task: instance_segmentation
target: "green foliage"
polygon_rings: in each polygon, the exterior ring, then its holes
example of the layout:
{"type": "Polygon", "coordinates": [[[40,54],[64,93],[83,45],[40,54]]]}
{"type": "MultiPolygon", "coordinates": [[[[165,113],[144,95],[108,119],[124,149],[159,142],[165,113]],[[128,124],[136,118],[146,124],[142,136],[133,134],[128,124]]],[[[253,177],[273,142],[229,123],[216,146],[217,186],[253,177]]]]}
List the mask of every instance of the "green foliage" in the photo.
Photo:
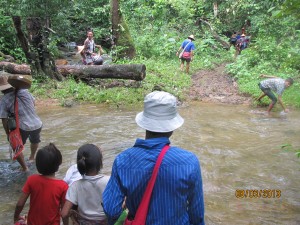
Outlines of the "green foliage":
{"type": "MultiPolygon", "coordinates": [[[[54,88],[52,94],[40,89],[40,81],[36,81],[38,85],[33,85],[33,90],[42,95],[63,99],[74,98],[79,101],[104,102],[116,103],[117,101],[134,102],[135,96],[140,101],[143,95],[156,87],[161,87],[184,99],[185,90],[190,86],[190,77],[178,71],[179,62],[175,54],[184,39],[191,34],[195,35],[196,52],[191,69],[192,73],[202,68],[213,68],[216,63],[233,61],[234,50],[224,51],[219,43],[215,40],[207,26],[199,22],[198,17],[207,20],[224,41],[229,38],[221,34],[235,30],[239,31],[246,21],[250,22],[246,32],[251,34],[251,43],[248,49],[244,50],[234,63],[228,65],[227,69],[238,81],[241,91],[257,96],[261,93],[257,87],[259,80],[258,76],[263,73],[285,77],[299,77],[300,46],[299,31],[299,1],[293,0],[274,0],[258,1],[250,0],[242,1],[230,0],[226,1],[214,0],[197,1],[181,0],[129,0],[120,2],[122,13],[125,17],[137,55],[136,59],[129,61],[119,61],[115,63],[144,63],[147,67],[147,75],[139,88],[134,88],[125,82],[126,88],[108,88],[103,85],[96,85],[91,88],[82,83],[78,83],[73,80],[68,80],[61,84],[54,84],[49,81],[43,83],[42,87],[49,85],[54,88]],[[218,4],[218,15],[214,17],[213,6],[214,2],[218,4]],[[132,96],[126,99],[126,95],[132,96]]],[[[13,55],[20,61],[24,61],[24,55],[22,54],[15,38],[15,33],[9,15],[20,15],[25,18],[32,15],[45,17],[50,16],[52,28],[57,34],[51,34],[49,47],[52,54],[56,57],[60,54],[57,47],[61,43],[73,41],[81,45],[86,37],[86,30],[91,27],[94,31],[95,42],[100,44],[107,43],[108,48],[111,38],[110,2],[102,0],[79,1],[45,0],[0,0],[0,2],[4,7],[0,9],[0,48],[4,53],[13,55]]],[[[296,79],[295,84],[284,93],[284,101],[300,108],[299,84],[296,79]]],[[[115,55],[127,48],[133,46],[119,46],[112,50],[111,54],[115,55]]],[[[105,81],[112,84],[114,81],[105,81]]],[[[120,24],[121,29],[125,28],[120,24]]]]}
{"type": "Polygon", "coordinates": [[[261,93],[256,84],[261,80],[258,78],[260,74],[269,74],[284,78],[291,77],[296,78],[294,85],[283,94],[284,103],[300,107],[299,80],[298,81],[300,67],[299,63],[300,57],[299,51],[300,47],[300,32],[294,28],[299,27],[299,20],[292,16],[278,18],[278,15],[272,17],[265,15],[258,14],[252,17],[255,22],[253,28],[257,33],[257,37],[252,38],[249,48],[242,51],[242,53],[235,62],[227,66],[227,71],[233,75],[238,81],[241,91],[256,96],[257,96],[261,93]]]}
{"type": "MultiPolygon", "coordinates": [[[[174,55],[172,59],[167,60],[163,57],[159,58],[155,57],[147,59],[141,58],[129,61],[127,60],[119,61],[118,63],[123,63],[146,64],[147,72],[146,78],[142,81],[138,82],[119,80],[102,80],[98,85],[96,81],[94,86],[89,86],[82,82],[77,82],[73,79],[69,78],[62,82],[56,82],[52,80],[34,80],[31,89],[32,93],[40,98],[51,98],[58,99],[62,104],[69,99],[81,102],[103,103],[115,105],[134,105],[142,103],[145,95],[154,90],[159,89],[172,93],[180,99],[178,100],[183,100],[186,98],[186,94],[191,84],[191,76],[179,70],[180,62],[178,58],[174,55]],[[120,81],[122,87],[117,87],[113,84],[120,81]],[[109,87],[114,86],[113,89],[109,87]]],[[[215,63],[221,63],[230,57],[228,51],[220,51],[218,57],[203,54],[195,57],[191,67],[191,73],[194,73],[200,69],[205,68],[212,68],[215,63]]]]}
{"type": "Polygon", "coordinates": [[[299,159],[300,157],[300,148],[295,148],[290,144],[284,144],[280,146],[282,150],[289,152],[295,152],[295,154],[299,159]]]}

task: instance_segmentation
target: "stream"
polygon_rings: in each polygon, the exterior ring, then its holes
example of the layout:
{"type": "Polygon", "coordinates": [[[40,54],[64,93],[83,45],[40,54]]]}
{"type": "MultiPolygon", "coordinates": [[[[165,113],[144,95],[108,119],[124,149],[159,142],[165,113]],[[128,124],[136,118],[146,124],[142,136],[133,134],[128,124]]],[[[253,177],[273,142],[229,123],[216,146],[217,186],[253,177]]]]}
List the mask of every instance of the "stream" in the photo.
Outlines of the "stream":
{"type": "MultiPolygon", "coordinates": [[[[282,144],[290,144],[299,150],[300,144],[300,110],[292,110],[288,115],[281,115],[278,111],[270,116],[257,113],[248,106],[238,105],[222,105],[197,102],[191,102],[178,108],[185,121],[183,126],[176,130],[171,138],[171,144],[179,146],[195,153],[200,160],[203,180],[205,201],[205,216],[206,224],[230,224],[237,225],[276,224],[293,225],[300,224],[300,196],[299,192],[300,182],[299,176],[300,160],[293,151],[285,151],[281,149],[282,144]],[[239,195],[242,191],[247,192],[242,199],[239,195]],[[260,196],[253,197],[253,192],[260,192],[260,196]]],[[[75,163],[77,148],[86,143],[94,143],[102,148],[104,160],[104,167],[101,173],[110,174],[113,161],[117,154],[134,144],[136,138],[144,138],[145,131],[137,126],[134,119],[136,114],[143,110],[139,108],[114,108],[107,105],[87,105],[83,104],[69,108],[47,105],[36,109],[43,122],[42,138],[41,147],[52,141],[61,150],[63,157],[63,162],[56,175],[62,179],[70,165],[75,163]]],[[[8,144],[2,128],[0,131],[0,225],[11,225],[15,206],[27,176],[23,173],[18,172],[19,165],[9,159],[8,144]]],[[[29,156],[29,144],[27,143],[24,150],[25,158],[29,156]]],[[[28,211],[28,200],[23,213],[28,211]]],[[[31,173],[36,173],[34,165],[31,169],[31,173]]]]}

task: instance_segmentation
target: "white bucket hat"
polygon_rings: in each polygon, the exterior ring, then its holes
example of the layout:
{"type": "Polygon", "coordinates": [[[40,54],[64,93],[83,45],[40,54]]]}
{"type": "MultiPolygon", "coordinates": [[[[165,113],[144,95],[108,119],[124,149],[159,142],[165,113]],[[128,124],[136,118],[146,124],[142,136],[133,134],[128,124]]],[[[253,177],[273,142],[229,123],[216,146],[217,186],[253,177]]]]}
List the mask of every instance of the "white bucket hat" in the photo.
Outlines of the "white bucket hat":
{"type": "Polygon", "coordinates": [[[144,100],[144,111],[137,114],[135,120],[140,127],[153,132],[158,132],[163,133],[173,131],[178,128],[184,123],[184,119],[178,114],[177,109],[176,98],[169,93],[161,91],[154,91],[146,96],[144,100]]]}

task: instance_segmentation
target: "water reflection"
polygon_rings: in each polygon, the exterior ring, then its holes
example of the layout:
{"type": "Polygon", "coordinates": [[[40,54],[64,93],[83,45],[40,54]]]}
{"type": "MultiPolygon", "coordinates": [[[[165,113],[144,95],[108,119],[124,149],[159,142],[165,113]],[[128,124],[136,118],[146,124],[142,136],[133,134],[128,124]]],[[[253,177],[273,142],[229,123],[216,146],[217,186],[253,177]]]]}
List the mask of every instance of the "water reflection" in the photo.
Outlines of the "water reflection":
{"type": "MultiPolygon", "coordinates": [[[[206,224],[300,224],[300,196],[297,191],[300,185],[299,175],[300,160],[291,152],[285,152],[280,149],[280,145],[288,143],[299,148],[300,111],[293,111],[287,115],[282,116],[275,112],[272,118],[252,111],[247,106],[230,106],[210,104],[196,102],[180,108],[180,113],[185,119],[184,125],[174,133],[171,139],[173,145],[178,145],[195,153],[201,160],[205,196],[206,216],[206,224]],[[268,189],[281,190],[281,198],[244,198],[240,199],[235,196],[236,189],[243,190],[263,190],[268,189]]],[[[106,106],[90,105],[82,105],[71,108],[51,107],[38,108],[38,112],[44,123],[41,146],[53,141],[62,150],[63,156],[63,163],[57,176],[62,178],[69,166],[75,162],[77,148],[85,143],[94,143],[102,148],[104,156],[104,173],[110,174],[112,163],[116,155],[126,148],[132,145],[137,137],[143,138],[145,132],[135,124],[134,117],[141,108],[135,109],[113,109],[106,106]]],[[[0,217],[1,224],[11,224],[14,209],[24,178],[20,177],[17,182],[13,179],[4,187],[0,187],[1,194],[0,217]]],[[[0,157],[6,166],[9,161],[8,146],[4,136],[4,132],[0,130],[0,157]]],[[[24,153],[28,157],[29,151],[24,153]]]]}

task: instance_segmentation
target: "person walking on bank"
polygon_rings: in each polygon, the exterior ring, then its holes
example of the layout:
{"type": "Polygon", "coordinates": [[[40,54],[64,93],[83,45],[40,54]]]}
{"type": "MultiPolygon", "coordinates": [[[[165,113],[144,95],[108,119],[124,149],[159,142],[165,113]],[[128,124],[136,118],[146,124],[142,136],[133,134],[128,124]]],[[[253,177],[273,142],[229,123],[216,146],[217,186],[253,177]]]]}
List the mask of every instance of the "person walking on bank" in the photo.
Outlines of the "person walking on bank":
{"type": "Polygon", "coordinates": [[[179,56],[179,58],[181,61],[180,68],[182,72],[184,69],[184,64],[186,61],[186,71],[187,75],[189,73],[190,63],[193,59],[193,51],[195,50],[195,46],[193,42],[195,40],[194,35],[190,35],[186,40],[184,40],[179,49],[176,53],[176,56],[179,56]]]}
{"type": "Polygon", "coordinates": [[[177,225],[189,224],[198,225],[204,225],[204,203],[202,181],[200,165],[199,161],[195,154],[175,146],[170,146],[170,138],[174,131],[184,123],[184,119],[178,114],[176,104],[176,98],[169,93],[161,91],[154,91],[146,96],[144,100],[144,111],[137,114],[135,120],[138,126],[146,130],[145,135],[145,139],[137,139],[134,146],[124,151],[117,156],[113,164],[111,177],[103,194],[103,207],[109,221],[109,225],[113,225],[122,212],[122,204],[124,199],[126,199],[126,206],[129,211],[127,218],[129,220],[137,216],[137,211],[141,202],[142,197],[150,193],[151,199],[147,213],[145,225],[164,225],[168,224],[177,225]],[[152,192],[145,192],[146,187],[153,171],[154,166],[158,158],[161,159],[163,157],[158,172],[152,192]],[[165,153],[164,157],[160,153],[165,153]]]}
{"type": "MultiPolygon", "coordinates": [[[[36,113],[35,109],[34,98],[27,89],[21,89],[17,91],[18,111],[20,126],[20,131],[22,138],[23,146],[29,137],[31,153],[29,157],[29,161],[33,161],[35,157],[35,154],[38,148],[40,140],[40,134],[42,127],[42,122],[36,113]]],[[[15,89],[7,82],[8,78],[7,76],[0,76],[0,91],[4,94],[0,102],[0,117],[2,120],[3,127],[8,137],[9,134],[8,123],[8,116],[10,113],[14,113],[15,89]]],[[[25,162],[23,153],[19,153],[21,154],[17,158],[17,160],[21,166],[23,171],[27,171],[28,168],[25,162]]]]}
{"type": "Polygon", "coordinates": [[[273,92],[276,92],[278,96],[278,100],[283,109],[286,114],[289,110],[284,106],[282,99],[282,95],[285,89],[289,88],[293,83],[293,79],[291,78],[284,79],[273,76],[265,75],[262,74],[260,77],[270,78],[262,81],[258,84],[263,93],[260,96],[257,100],[260,102],[263,97],[268,96],[271,100],[272,101],[269,106],[267,111],[269,115],[277,100],[277,99],[273,92]]]}

